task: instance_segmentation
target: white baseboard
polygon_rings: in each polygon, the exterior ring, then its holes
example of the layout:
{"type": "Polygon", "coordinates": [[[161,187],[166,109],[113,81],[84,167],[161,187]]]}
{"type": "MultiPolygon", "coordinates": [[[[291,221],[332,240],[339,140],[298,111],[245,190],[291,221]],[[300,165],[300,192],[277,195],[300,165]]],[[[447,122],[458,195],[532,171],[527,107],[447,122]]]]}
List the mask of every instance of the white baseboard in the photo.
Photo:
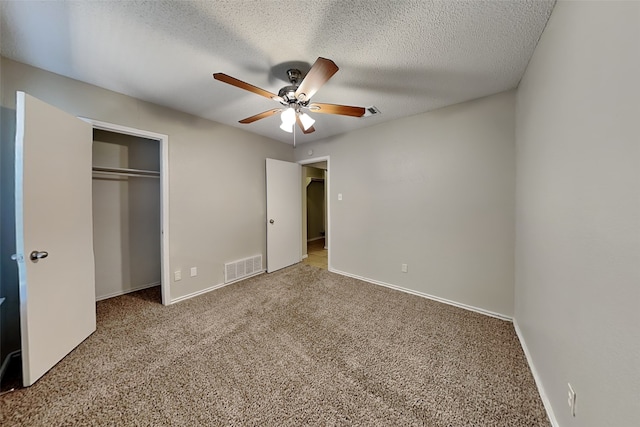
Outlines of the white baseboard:
{"type": "Polygon", "coordinates": [[[227,283],[223,283],[211,286],[211,287],[188,294],[171,300],[168,305],[169,305],[192,298],[224,287],[259,275],[264,273],[266,271],[259,271],[255,273],[227,283]]]}
{"type": "Polygon", "coordinates": [[[356,275],[331,268],[329,268],[329,271],[342,275],[364,281],[373,284],[382,286],[407,293],[426,298],[436,301],[482,314],[503,320],[512,321],[513,317],[461,303],[443,298],[417,291],[379,281],[356,275]]]}
{"type": "Polygon", "coordinates": [[[307,239],[307,242],[310,242],[323,239],[326,237],[324,236],[319,236],[321,237],[310,238],[312,239],[307,239]]]}
{"type": "Polygon", "coordinates": [[[144,289],[150,288],[151,287],[158,286],[162,283],[158,282],[142,285],[132,288],[111,293],[106,295],[96,296],[96,301],[99,301],[110,298],[123,295],[144,289]]]}
{"type": "Polygon", "coordinates": [[[529,351],[516,319],[514,317],[513,322],[515,331],[527,360],[531,372],[533,376],[541,399],[552,427],[559,427],[559,424],[556,419],[549,399],[543,386],[542,381],[536,369],[529,351]]]}
{"type": "Polygon", "coordinates": [[[304,254],[301,259],[305,259],[308,258],[308,254],[304,254]]]}

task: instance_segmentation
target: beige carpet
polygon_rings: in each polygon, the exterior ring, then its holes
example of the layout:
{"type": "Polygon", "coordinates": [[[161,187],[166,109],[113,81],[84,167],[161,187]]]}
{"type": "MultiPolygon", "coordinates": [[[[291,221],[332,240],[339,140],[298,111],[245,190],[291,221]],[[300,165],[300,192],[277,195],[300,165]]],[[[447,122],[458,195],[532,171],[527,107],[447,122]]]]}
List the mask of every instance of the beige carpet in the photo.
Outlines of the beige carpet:
{"type": "Polygon", "coordinates": [[[345,277],[302,264],[281,271],[250,279],[168,307],[161,306],[157,287],[97,303],[98,330],[32,387],[0,396],[0,426],[214,426],[218,425],[253,426],[348,425],[377,426],[549,426],[526,361],[510,323],[345,277]]]}

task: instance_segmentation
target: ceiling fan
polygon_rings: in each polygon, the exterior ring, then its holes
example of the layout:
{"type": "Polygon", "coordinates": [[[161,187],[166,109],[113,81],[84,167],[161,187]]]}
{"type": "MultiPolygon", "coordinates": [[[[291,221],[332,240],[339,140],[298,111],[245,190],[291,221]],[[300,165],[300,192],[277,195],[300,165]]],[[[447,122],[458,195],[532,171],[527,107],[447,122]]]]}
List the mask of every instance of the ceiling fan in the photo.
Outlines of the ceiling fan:
{"type": "Polygon", "coordinates": [[[280,103],[283,107],[271,109],[239,121],[239,123],[246,124],[280,113],[282,121],[280,128],[285,131],[291,133],[296,122],[305,135],[316,131],[312,124],[316,121],[304,111],[307,110],[315,113],[332,114],[359,117],[365,115],[365,108],[361,107],[321,103],[310,103],[311,98],[339,69],[332,60],[319,57],[303,79],[301,70],[293,68],[286,71],[290,85],[280,89],[277,95],[222,73],[213,74],[214,79],[274,100],[280,103]]]}

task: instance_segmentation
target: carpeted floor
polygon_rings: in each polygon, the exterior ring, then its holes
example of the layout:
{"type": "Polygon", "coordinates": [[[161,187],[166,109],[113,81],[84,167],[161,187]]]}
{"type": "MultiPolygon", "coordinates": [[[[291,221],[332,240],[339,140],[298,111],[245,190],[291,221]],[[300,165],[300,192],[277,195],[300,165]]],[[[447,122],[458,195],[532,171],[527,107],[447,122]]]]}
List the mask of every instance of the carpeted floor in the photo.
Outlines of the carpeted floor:
{"type": "Polygon", "coordinates": [[[0,396],[0,425],[5,426],[282,426],[318,425],[407,426],[550,426],[511,323],[338,275],[308,265],[300,264],[272,274],[265,274],[168,307],[160,305],[159,287],[99,302],[97,306],[98,330],[33,386],[0,396]]]}

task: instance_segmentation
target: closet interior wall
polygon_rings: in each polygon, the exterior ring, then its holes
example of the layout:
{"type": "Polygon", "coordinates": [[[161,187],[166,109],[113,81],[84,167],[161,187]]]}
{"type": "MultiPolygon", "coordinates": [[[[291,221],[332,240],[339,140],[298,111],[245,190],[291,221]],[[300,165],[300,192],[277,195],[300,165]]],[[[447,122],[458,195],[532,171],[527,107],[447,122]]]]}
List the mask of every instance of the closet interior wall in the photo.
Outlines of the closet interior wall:
{"type": "Polygon", "coordinates": [[[160,181],[159,176],[136,176],[135,170],[160,171],[160,145],[159,141],[95,129],[94,133],[93,150],[93,209],[96,288],[96,301],[160,284],[161,276],[161,222],[160,181]],[[134,170],[130,173],[120,175],[95,172],[96,168],[118,168],[134,170]]]}

